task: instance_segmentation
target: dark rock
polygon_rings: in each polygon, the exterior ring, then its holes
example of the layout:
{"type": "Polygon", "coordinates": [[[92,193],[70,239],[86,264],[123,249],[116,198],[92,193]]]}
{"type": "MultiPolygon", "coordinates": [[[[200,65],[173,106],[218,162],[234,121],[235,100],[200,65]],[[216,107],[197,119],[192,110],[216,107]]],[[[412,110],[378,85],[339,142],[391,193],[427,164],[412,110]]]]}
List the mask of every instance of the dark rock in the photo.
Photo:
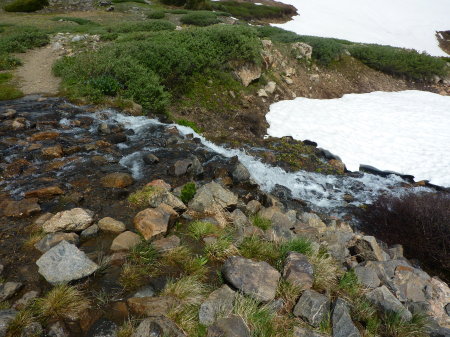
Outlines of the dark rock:
{"type": "Polygon", "coordinates": [[[397,313],[405,320],[409,321],[411,319],[412,315],[393,294],[389,290],[385,285],[382,286],[371,291],[365,296],[373,303],[383,310],[397,313]]]}
{"type": "Polygon", "coordinates": [[[294,316],[301,318],[313,326],[317,328],[329,312],[330,308],[330,302],[327,296],[323,295],[312,290],[305,290],[299,300],[295,307],[293,312],[294,316]]]}
{"type": "Polygon", "coordinates": [[[187,335],[182,332],[176,325],[176,324],[166,317],[161,315],[160,317],[153,317],[144,319],[139,325],[136,330],[132,335],[132,337],[164,337],[168,336],[173,337],[186,337],[187,335]]]}
{"type": "Polygon", "coordinates": [[[208,297],[201,305],[199,311],[199,319],[200,323],[206,326],[212,325],[220,315],[227,315],[232,312],[234,300],[237,294],[230,288],[226,285],[223,285],[222,287],[212,292],[208,297]]]}
{"type": "Polygon", "coordinates": [[[338,297],[334,305],[332,317],[333,337],[361,337],[361,335],[351,319],[350,313],[348,305],[345,301],[338,297]]]}
{"type": "Polygon", "coordinates": [[[84,230],[80,233],[80,238],[83,240],[87,240],[91,238],[96,237],[98,234],[99,229],[98,225],[94,224],[84,230]]]}
{"type": "Polygon", "coordinates": [[[142,158],[144,162],[145,163],[149,165],[156,164],[159,162],[159,158],[153,154],[151,153],[145,153],[142,158]]]}
{"type": "Polygon", "coordinates": [[[313,272],[313,268],[308,259],[305,255],[295,252],[289,252],[286,259],[283,271],[283,278],[292,284],[296,285],[302,289],[302,290],[309,289],[312,287],[314,280],[313,272]]]}
{"type": "Polygon", "coordinates": [[[372,268],[362,266],[358,266],[354,268],[354,271],[358,279],[359,283],[368,288],[375,288],[379,286],[380,284],[380,280],[378,276],[376,271],[372,268]]]}
{"type": "Polygon", "coordinates": [[[218,319],[215,324],[208,328],[207,337],[250,337],[251,335],[249,329],[242,318],[233,314],[232,316],[225,318],[218,319]]]}
{"type": "Polygon", "coordinates": [[[117,329],[118,329],[117,325],[113,322],[109,320],[103,318],[99,320],[98,320],[92,325],[87,334],[86,337],[117,337],[117,329]]]}

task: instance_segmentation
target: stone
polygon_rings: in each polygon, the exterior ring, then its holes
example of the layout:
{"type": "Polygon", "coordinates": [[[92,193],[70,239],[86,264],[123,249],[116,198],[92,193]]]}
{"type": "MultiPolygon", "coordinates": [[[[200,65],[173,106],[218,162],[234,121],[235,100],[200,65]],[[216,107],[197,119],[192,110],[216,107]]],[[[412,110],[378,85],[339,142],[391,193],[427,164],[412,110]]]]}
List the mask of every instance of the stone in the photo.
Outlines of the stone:
{"type": "Polygon", "coordinates": [[[51,198],[60,195],[64,194],[64,192],[60,187],[56,186],[49,186],[51,187],[47,187],[35,190],[29,191],[25,193],[25,198],[35,198],[42,199],[51,198]]]}
{"type": "Polygon", "coordinates": [[[219,315],[224,316],[231,314],[236,294],[231,288],[224,284],[222,287],[212,292],[208,297],[201,305],[199,311],[199,319],[200,323],[206,326],[209,326],[213,324],[219,316],[219,315]]]}
{"type": "Polygon", "coordinates": [[[143,156],[142,158],[145,164],[150,165],[157,164],[159,162],[159,158],[153,154],[152,153],[148,153],[144,155],[143,156]]]}
{"type": "Polygon", "coordinates": [[[103,231],[116,233],[120,233],[126,230],[126,227],[124,223],[120,221],[114,219],[110,217],[105,217],[98,221],[98,228],[103,231]]]}
{"type": "Polygon", "coordinates": [[[224,208],[226,209],[237,205],[238,199],[236,195],[230,191],[224,188],[216,182],[211,182],[200,187],[197,191],[194,197],[189,204],[189,208],[195,211],[204,213],[207,212],[217,212],[216,207],[224,208]]]}
{"type": "Polygon", "coordinates": [[[232,173],[233,180],[238,183],[241,183],[249,180],[251,176],[248,170],[243,164],[239,163],[238,163],[234,169],[232,173]]]}
{"type": "Polygon", "coordinates": [[[55,131],[45,131],[41,132],[35,133],[33,135],[29,137],[29,140],[32,142],[44,140],[49,140],[58,138],[60,135],[60,133],[55,131]]]}
{"type": "Polygon", "coordinates": [[[159,207],[161,204],[165,204],[171,207],[175,210],[179,212],[183,212],[187,209],[186,205],[177,197],[170,192],[170,191],[165,188],[161,187],[154,187],[153,191],[149,194],[148,199],[148,206],[155,208],[159,207]]]}
{"type": "Polygon", "coordinates": [[[313,270],[313,266],[309,262],[308,258],[304,255],[300,253],[294,252],[289,252],[286,258],[284,267],[283,272],[283,278],[290,283],[299,287],[303,290],[310,289],[312,286],[314,281],[313,270]]]}
{"type": "Polygon", "coordinates": [[[384,252],[377,242],[375,237],[371,236],[364,236],[355,243],[355,252],[366,261],[386,261],[390,259],[388,254],[384,252]]]}
{"type": "Polygon", "coordinates": [[[272,225],[270,228],[265,231],[264,235],[265,237],[268,241],[277,242],[289,241],[295,237],[294,233],[285,227],[280,225],[272,225]]]}
{"type": "Polygon", "coordinates": [[[96,237],[98,234],[99,228],[97,224],[94,224],[84,230],[80,233],[80,238],[83,240],[87,240],[91,238],[96,237]]]}
{"type": "Polygon", "coordinates": [[[166,315],[169,310],[177,304],[177,300],[175,298],[166,296],[159,296],[157,297],[134,297],[127,299],[127,303],[130,311],[137,315],[148,317],[149,316],[162,316],[166,315]]]}
{"type": "Polygon", "coordinates": [[[310,60],[312,56],[312,54],[313,48],[309,45],[305,43],[301,42],[296,42],[291,45],[291,49],[293,50],[294,54],[297,59],[301,59],[305,58],[306,60],[310,60]]]}
{"type": "Polygon", "coordinates": [[[201,175],[204,171],[203,166],[198,157],[192,155],[190,159],[191,159],[192,163],[191,169],[191,173],[193,176],[197,176],[201,175]]]}
{"type": "Polygon", "coordinates": [[[242,228],[249,224],[247,216],[239,209],[235,209],[231,214],[231,220],[232,220],[235,227],[238,228],[242,228]]]}
{"type": "Polygon", "coordinates": [[[273,94],[275,92],[276,88],[276,82],[272,81],[269,81],[264,88],[265,92],[269,94],[273,94]]]}
{"type": "Polygon", "coordinates": [[[373,268],[370,268],[362,266],[357,266],[353,269],[358,279],[359,283],[368,288],[377,288],[380,284],[380,280],[376,272],[373,268]]]}
{"type": "Polygon", "coordinates": [[[178,215],[171,207],[163,204],[162,204],[157,208],[148,208],[138,213],[134,218],[134,225],[137,230],[142,234],[145,240],[148,240],[160,234],[165,234],[167,231],[169,226],[178,215]]]}
{"type": "Polygon", "coordinates": [[[302,213],[300,217],[300,221],[304,223],[306,225],[310,227],[312,227],[316,229],[320,232],[324,232],[326,230],[326,226],[317,214],[311,213],[302,213]]]}
{"type": "Polygon", "coordinates": [[[101,318],[94,323],[89,330],[86,335],[86,337],[117,337],[117,333],[118,327],[115,323],[107,319],[103,318],[101,318]]]}
{"type": "Polygon", "coordinates": [[[132,297],[137,298],[149,297],[153,297],[155,294],[154,288],[150,286],[146,286],[144,287],[139,289],[132,297]]]}
{"type": "Polygon", "coordinates": [[[145,185],[147,186],[160,187],[168,191],[172,190],[171,189],[171,185],[165,182],[165,181],[161,179],[157,179],[152,181],[145,185]]]}
{"type": "Polygon", "coordinates": [[[247,63],[234,71],[234,75],[240,80],[242,84],[246,87],[252,82],[255,80],[259,79],[261,75],[261,67],[254,64],[248,63],[247,63]]]}
{"type": "Polygon", "coordinates": [[[248,202],[246,206],[246,210],[251,214],[255,214],[258,213],[261,208],[261,204],[259,201],[255,200],[252,200],[248,202]]]}
{"type": "Polygon", "coordinates": [[[223,266],[222,271],[225,280],[237,289],[259,301],[267,302],[273,300],[275,296],[278,283],[280,277],[280,273],[266,262],[258,262],[238,256],[234,256],[227,259],[223,266]]]}
{"type": "Polygon", "coordinates": [[[279,226],[289,230],[289,229],[293,229],[295,226],[295,222],[292,221],[290,217],[287,216],[287,215],[280,212],[275,212],[270,220],[271,220],[272,226],[279,226]]]}
{"type": "Polygon", "coordinates": [[[301,318],[314,327],[318,327],[323,320],[328,314],[330,309],[330,301],[327,296],[321,294],[313,290],[305,290],[294,308],[293,315],[301,318]]]}
{"type": "Polygon", "coordinates": [[[225,318],[221,318],[216,321],[214,325],[210,326],[207,331],[207,337],[251,337],[250,331],[244,320],[239,316],[233,315],[225,318]]]}
{"type": "Polygon", "coordinates": [[[18,313],[18,311],[10,309],[6,309],[4,310],[0,310],[0,337],[5,337],[8,327],[9,323],[15,318],[18,313]]]}
{"type": "Polygon", "coordinates": [[[46,147],[41,150],[42,155],[47,158],[59,158],[63,156],[63,148],[60,146],[62,145],[56,145],[54,146],[46,147]]]}
{"type": "Polygon", "coordinates": [[[79,208],[73,208],[73,209],[56,213],[54,216],[53,216],[43,224],[43,229],[45,233],[51,233],[61,231],[81,231],[87,228],[91,225],[93,221],[93,217],[94,213],[90,210],[79,208]]]}
{"type": "Polygon", "coordinates": [[[402,302],[425,302],[428,298],[432,296],[430,293],[431,287],[430,281],[430,277],[424,277],[421,273],[417,273],[415,268],[402,266],[398,266],[395,271],[393,282],[395,294],[398,299],[402,302]]]}
{"type": "Polygon", "coordinates": [[[18,300],[16,301],[12,307],[13,309],[17,310],[21,310],[25,308],[31,301],[38,297],[39,293],[38,291],[28,291],[18,300]]]}
{"type": "Polygon", "coordinates": [[[39,268],[39,273],[50,283],[54,285],[68,282],[86,277],[95,272],[99,267],[85,255],[85,253],[79,250],[75,245],[71,244],[66,241],[62,241],[57,245],[53,247],[41,256],[36,263],[39,268]]]}
{"type": "Polygon", "coordinates": [[[188,159],[183,159],[185,160],[179,160],[175,162],[173,169],[174,175],[178,177],[182,176],[191,172],[192,165],[193,165],[192,161],[188,159]]]}
{"type": "Polygon", "coordinates": [[[4,216],[11,217],[27,217],[40,212],[41,208],[38,203],[38,198],[31,198],[29,199],[25,199],[18,201],[6,201],[3,205],[3,212],[4,216]]]}
{"type": "Polygon", "coordinates": [[[139,325],[131,336],[132,337],[164,337],[168,336],[173,337],[187,337],[187,335],[179,329],[175,323],[168,318],[163,316],[158,317],[153,317],[144,319],[139,325]]]}
{"type": "Polygon", "coordinates": [[[260,88],[262,89],[259,89],[257,93],[258,97],[268,98],[266,97],[268,97],[268,93],[264,90],[266,89],[260,88]]]}
{"type": "Polygon", "coordinates": [[[4,301],[14,296],[19,289],[23,286],[23,284],[19,282],[5,282],[7,283],[0,284],[0,302],[4,301]]]}
{"type": "Polygon", "coordinates": [[[328,337],[328,335],[326,335],[310,330],[303,327],[294,327],[293,337],[328,337]]]}
{"type": "Polygon", "coordinates": [[[141,237],[137,234],[133,232],[129,231],[125,231],[117,236],[113,241],[110,248],[112,251],[116,251],[129,250],[134,247],[141,242],[141,237]]]}
{"type": "Polygon", "coordinates": [[[403,259],[404,257],[404,250],[402,245],[398,244],[394,245],[388,249],[388,253],[389,255],[392,260],[403,259]]]}
{"type": "Polygon", "coordinates": [[[380,308],[385,311],[395,312],[399,314],[403,319],[409,321],[412,317],[412,315],[393,294],[389,290],[386,286],[382,286],[377,288],[373,290],[366,294],[366,296],[372,303],[376,305],[380,308]]]}
{"type": "Polygon", "coordinates": [[[334,305],[332,316],[333,337],[362,337],[359,331],[354,324],[351,318],[348,304],[342,299],[338,298],[334,305]]]}
{"type": "Polygon", "coordinates": [[[166,252],[176,248],[180,245],[181,241],[179,237],[175,235],[172,235],[155,241],[151,243],[155,249],[160,252],[166,252]]]}
{"type": "Polygon", "coordinates": [[[117,172],[115,173],[111,173],[101,178],[100,181],[101,185],[106,188],[124,188],[129,186],[133,184],[134,180],[130,174],[126,173],[117,172]]]}
{"type": "Polygon", "coordinates": [[[71,233],[58,232],[54,233],[50,233],[48,234],[34,245],[34,247],[42,253],[44,253],[64,240],[72,244],[77,245],[79,242],[79,236],[75,233],[71,233]]]}
{"type": "Polygon", "coordinates": [[[69,331],[67,329],[61,321],[57,321],[57,322],[52,324],[49,329],[48,332],[48,337],[69,337],[70,335],[69,331]]]}

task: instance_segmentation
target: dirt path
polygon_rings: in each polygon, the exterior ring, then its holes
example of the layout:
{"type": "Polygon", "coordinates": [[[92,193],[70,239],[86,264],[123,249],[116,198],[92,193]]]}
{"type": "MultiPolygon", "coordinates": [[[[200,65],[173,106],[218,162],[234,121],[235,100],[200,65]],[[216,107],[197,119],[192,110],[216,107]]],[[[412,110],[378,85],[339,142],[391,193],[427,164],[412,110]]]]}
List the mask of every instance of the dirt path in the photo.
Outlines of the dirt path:
{"type": "Polygon", "coordinates": [[[59,56],[57,51],[52,49],[51,44],[42,48],[31,50],[18,56],[24,64],[16,70],[16,75],[18,79],[18,87],[25,95],[32,94],[37,94],[37,93],[49,95],[56,95],[59,89],[60,79],[56,77],[52,74],[52,66],[59,56]]]}

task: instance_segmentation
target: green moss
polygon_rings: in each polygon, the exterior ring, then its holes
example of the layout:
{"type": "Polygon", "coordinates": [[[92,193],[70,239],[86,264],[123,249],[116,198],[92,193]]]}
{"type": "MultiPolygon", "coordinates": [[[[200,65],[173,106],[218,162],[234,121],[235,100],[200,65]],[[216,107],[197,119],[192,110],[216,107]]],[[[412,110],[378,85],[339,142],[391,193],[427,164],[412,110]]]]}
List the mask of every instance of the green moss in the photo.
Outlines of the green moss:
{"type": "Polygon", "coordinates": [[[178,119],[177,118],[176,123],[182,126],[190,127],[192,129],[197,133],[200,134],[202,131],[200,127],[198,127],[198,126],[195,122],[189,121],[185,119],[178,119]]]}
{"type": "Polygon", "coordinates": [[[253,225],[257,227],[263,229],[261,230],[266,230],[270,228],[271,226],[271,221],[258,215],[254,215],[250,217],[250,219],[253,225]]]}
{"type": "Polygon", "coordinates": [[[23,93],[18,89],[14,86],[6,83],[7,84],[0,84],[0,101],[5,100],[10,100],[19,98],[23,96],[23,93]]]}
{"type": "Polygon", "coordinates": [[[128,200],[129,203],[137,207],[143,207],[148,205],[149,199],[152,195],[158,191],[159,190],[155,187],[151,186],[146,186],[141,189],[129,195],[128,200]]]}
{"type": "Polygon", "coordinates": [[[194,182],[190,182],[186,184],[182,187],[180,199],[186,204],[191,200],[192,200],[196,193],[196,186],[194,182]]]}

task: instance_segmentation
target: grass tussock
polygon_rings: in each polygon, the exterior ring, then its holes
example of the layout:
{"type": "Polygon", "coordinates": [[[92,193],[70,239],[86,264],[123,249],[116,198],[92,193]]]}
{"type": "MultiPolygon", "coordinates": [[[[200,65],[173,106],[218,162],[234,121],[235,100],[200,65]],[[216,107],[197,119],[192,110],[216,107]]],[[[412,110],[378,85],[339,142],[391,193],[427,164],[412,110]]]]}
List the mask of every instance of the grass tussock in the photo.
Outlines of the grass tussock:
{"type": "Polygon", "coordinates": [[[202,26],[202,27],[216,24],[220,22],[216,13],[209,11],[194,11],[196,12],[191,12],[182,16],[180,20],[183,24],[185,24],[197,26],[202,26]]]}
{"type": "Polygon", "coordinates": [[[135,322],[131,321],[133,320],[128,319],[118,328],[117,333],[117,337],[132,337],[132,336],[136,329],[135,322]]]}
{"type": "Polygon", "coordinates": [[[182,187],[181,191],[180,198],[183,202],[183,203],[188,204],[190,200],[192,200],[194,197],[196,193],[196,184],[193,182],[188,182],[182,187]]]}
{"type": "Polygon", "coordinates": [[[216,235],[220,234],[220,230],[216,225],[209,222],[201,221],[195,221],[191,223],[190,223],[188,227],[188,232],[190,236],[197,240],[199,240],[207,236],[212,235],[216,235]]]}
{"type": "Polygon", "coordinates": [[[148,206],[149,200],[150,197],[157,192],[158,192],[157,188],[153,186],[146,186],[134,192],[128,196],[128,202],[131,204],[136,207],[143,207],[148,206]]]}
{"type": "Polygon", "coordinates": [[[12,321],[9,322],[6,334],[6,337],[11,337],[22,336],[22,333],[25,328],[29,325],[34,322],[37,322],[37,319],[32,311],[28,309],[24,309],[24,310],[19,311],[12,321]]]}
{"type": "Polygon", "coordinates": [[[176,270],[179,274],[187,276],[194,276],[198,278],[202,278],[206,276],[209,270],[207,266],[208,259],[203,256],[194,255],[190,249],[186,246],[182,245],[163,254],[160,261],[158,265],[159,271],[163,270],[168,267],[176,270]]]}
{"type": "Polygon", "coordinates": [[[148,275],[148,270],[139,265],[135,265],[128,262],[123,265],[119,278],[119,283],[126,291],[134,290],[144,285],[145,285],[146,279],[148,275]]]}
{"type": "Polygon", "coordinates": [[[262,229],[262,230],[266,230],[270,228],[271,226],[271,220],[264,218],[258,215],[254,215],[250,217],[250,220],[254,226],[255,226],[262,229]]]}
{"type": "Polygon", "coordinates": [[[287,314],[291,313],[299,298],[301,294],[302,290],[299,286],[291,283],[283,279],[281,279],[278,285],[276,297],[282,299],[284,303],[283,312],[287,314]]]}
{"type": "Polygon", "coordinates": [[[185,304],[192,305],[199,305],[204,301],[205,297],[209,292],[209,287],[204,283],[196,276],[185,276],[180,279],[168,282],[167,284],[161,293],[161,295],[166,296],[170,296],[175,298],[181,301],[185,304]]]}
{"type": "Polygon", "coordinates": [[[205,253],[209,260],[215,261],[219,261],[224,262],[229,256],[239,255],[239,251],[235,245],[233,244],[232,240],[226,237],[221,237],[215,242],[206,244],[205,249],[205,253]]]}
{"type": "Polygon", "coordinates": [[[428,323],[428,319],[425,315],[419,314],[413,314],[412,319],[409,321],[402,319],[401,315],[397,313],[393,312],[386,312],[383,316],[383,335],[390,337],[424,337],[430,335],[426,332],[426,328],[428,323]]]}

